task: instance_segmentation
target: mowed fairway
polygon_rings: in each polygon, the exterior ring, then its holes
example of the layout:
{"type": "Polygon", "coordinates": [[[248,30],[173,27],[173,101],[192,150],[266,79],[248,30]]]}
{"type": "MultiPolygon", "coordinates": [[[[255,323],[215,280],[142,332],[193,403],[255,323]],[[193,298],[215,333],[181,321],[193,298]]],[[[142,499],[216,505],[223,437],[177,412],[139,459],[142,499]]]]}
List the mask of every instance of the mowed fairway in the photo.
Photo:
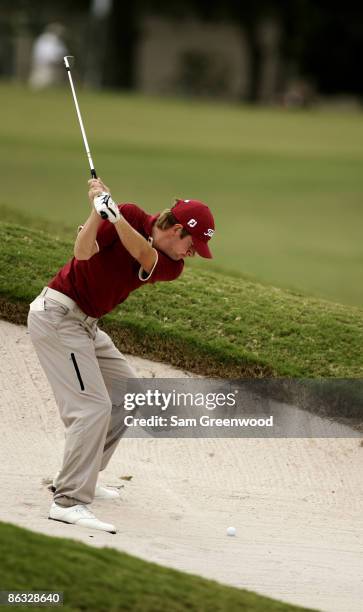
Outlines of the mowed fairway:
{"type": "MultiPolygon", "coordinates": [[[[361,233],[363,205],[363,114],[340,114],[315,110],[305,111],[267,110],[207,103],[157,99],[107,93],[92,93],[78,88],[78,95],[87,133],[97,170],[119,201],[133,201],[152,212],[166,208],[174,196],[204,199],[215,212],[217,231],[212,243],[215,256],[213,262],[195,261],[192,265],[211,266],[237,274],[248,275],[277,286],[292,288],[343,303],[363,305],[363,286],[361,279],[363,256],[361,233]]],[[[0,213],[17,223],[17,210],[37,219],[57,222],[64,226],[74,227],[88,216],[87,183],[89,170],[69,88],[38,93],[4,84],[0,88],[2,118],[0,126],[0,156],[1,172],[0,213]]]]}

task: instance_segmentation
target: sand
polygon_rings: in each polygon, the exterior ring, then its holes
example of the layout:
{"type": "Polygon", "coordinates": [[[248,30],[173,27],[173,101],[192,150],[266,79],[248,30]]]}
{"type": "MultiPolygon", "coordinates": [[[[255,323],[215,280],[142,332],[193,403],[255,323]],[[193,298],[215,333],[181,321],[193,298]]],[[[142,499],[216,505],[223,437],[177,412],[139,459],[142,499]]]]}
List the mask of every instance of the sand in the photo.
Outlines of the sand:
{"type": "MultiPolygon", "coordinates": [[[[293,603],[329,612],[354,612],[362,609],[363,591],[363,447],[359,438],[277,439],[153,439],[143,432],[144,438],[129,437],[122,440],[109,466],[102,476],[102,483],[122,487],[120,500],[96,502],[91,506],[98,518],[117,525],[118,533],[113,535],[47,520],[52,497],[47,484],[60,466],[63,444],[63,429],[51,391],[38,362],[25,328],[0,321],[0,405],[1,427],[0,458],[0,519],[49,535],[73,538],[94,546],[109,546],[158,563],[293,603]],[[227,537],[227,526],[237,527],[237,537],[227,537]],[[131,481],[121,480],[122,476],[132,476],[131,481]]],[[[165,365],[129,356],[130,360],[141,376],[174,377],[192,376],[165,365]]]]}

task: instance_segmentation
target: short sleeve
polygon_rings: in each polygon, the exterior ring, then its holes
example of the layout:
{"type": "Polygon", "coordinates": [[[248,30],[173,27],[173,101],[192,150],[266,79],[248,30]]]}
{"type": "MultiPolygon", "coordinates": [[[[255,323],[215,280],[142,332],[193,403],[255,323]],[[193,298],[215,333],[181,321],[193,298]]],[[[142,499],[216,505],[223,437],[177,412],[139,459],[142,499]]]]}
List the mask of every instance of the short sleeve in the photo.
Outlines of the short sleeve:
{"type": "Polygon", "coordinates": [[[163,281],[170,281],[174,280],[180,276],[183,270],[184,264],[184,260],[175,261],[170,258],[160,251],[157,250],[158,258],[153,268],[148,275],[141,267],[139,271],[139,279],[145,282],[153,283],[163,281]]]}
{"type": "Polygon", "coordinates": [[[133,228],[140,232],[143,228],[143,221],[146,216],[144,212],[137,205],[130,203],[123,203],[119,205],[119,209],[124,218],[128,221],[133,228]]]}

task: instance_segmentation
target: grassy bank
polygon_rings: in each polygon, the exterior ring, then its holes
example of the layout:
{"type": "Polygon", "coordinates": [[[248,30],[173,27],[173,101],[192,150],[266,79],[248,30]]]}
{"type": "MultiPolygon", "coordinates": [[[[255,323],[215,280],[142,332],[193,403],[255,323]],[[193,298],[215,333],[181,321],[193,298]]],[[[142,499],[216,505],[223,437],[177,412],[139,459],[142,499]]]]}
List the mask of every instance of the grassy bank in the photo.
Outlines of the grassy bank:
{"type": "MultiPolygon", "coordinates": [[[[217,375],[230,378],[271,376],[356,378],[363,377],[363,310],[315,299],[297,293],[255,283],[244,279],[225,276],[219,273],[187,269],[180,279],[173,283],[160,283],[154,286],[145,286],[133,293],[125,303],[102,320],[103,326],[109,330],[122,350],[160,360],[206,375],[217,375]]],[[[72,255],[73,246],[71,242],[53,239],[46,233],[0,222],[0,280],[1,316],[17,323],[25,323],[29,303],[58,270],[72,255]]]]}
{"type": "MultiPolygon", "coordinates": [[[[1,590],[28,591],[61,591],[65,594],[62,610],[96,610],[100,612],[124,610],[150,612],[165,610],[169,612],[290,612],[307,609],[279,602],[247,591],[221,585],[215,582],[160,566],[108,548],[96,549],[70,540],[50,537],[34,533],[6,523],[0,523],[0,586],[1,590]]],[[[35,610],[55,609],[42,607],[35,610]]],[[[16,606],[12,609],[24,609],[16,606]]]]}
{"type": "MultiPolygon", "coordinates": [[[[230,105],[170,100],[84,91],[79,88],[79,99],[91,148],[98,172],[110,187],[116,200],[136,201],[148,211],[155,212],[168,206],[174,196],[195,197],[207,201],[215,212],[217,231],[213,241],[214,259],[206,268],[249,275],[276,286],[301,290],[309,294],[348,304],[361,306],[363,302],[361,230],[363,183],[363,124],[361,114],[335,114],[316,110],[292,112],[280,109],[261,109],[230,105]]],[[[0,205],[11,210],[11,220],[20,211],[42,219],[75,227],[89,214],[86,190],[88,168],[69,88],[50,91],[32,92],[25,88],[1,84],[2,118],[0,129],[0,163],[2,170],[0,205]]],[[[206,269],[201,261],[192,264],[206,269]]]]}

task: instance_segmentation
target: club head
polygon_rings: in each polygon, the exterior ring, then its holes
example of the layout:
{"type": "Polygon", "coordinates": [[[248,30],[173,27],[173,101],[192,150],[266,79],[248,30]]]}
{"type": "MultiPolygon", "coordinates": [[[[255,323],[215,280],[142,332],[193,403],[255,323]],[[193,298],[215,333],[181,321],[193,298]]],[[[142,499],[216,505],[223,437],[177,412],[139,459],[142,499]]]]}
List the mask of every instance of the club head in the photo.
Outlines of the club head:
{"type": "Polygon", "coordinates": [[[66,67],[68,70],[70,67],[70,63],[74,64],[74,61],[70,62],[69,60],[74,60],[74,56],[70,55],[66,56],[65,55],[63,59],[66,67]]]}

